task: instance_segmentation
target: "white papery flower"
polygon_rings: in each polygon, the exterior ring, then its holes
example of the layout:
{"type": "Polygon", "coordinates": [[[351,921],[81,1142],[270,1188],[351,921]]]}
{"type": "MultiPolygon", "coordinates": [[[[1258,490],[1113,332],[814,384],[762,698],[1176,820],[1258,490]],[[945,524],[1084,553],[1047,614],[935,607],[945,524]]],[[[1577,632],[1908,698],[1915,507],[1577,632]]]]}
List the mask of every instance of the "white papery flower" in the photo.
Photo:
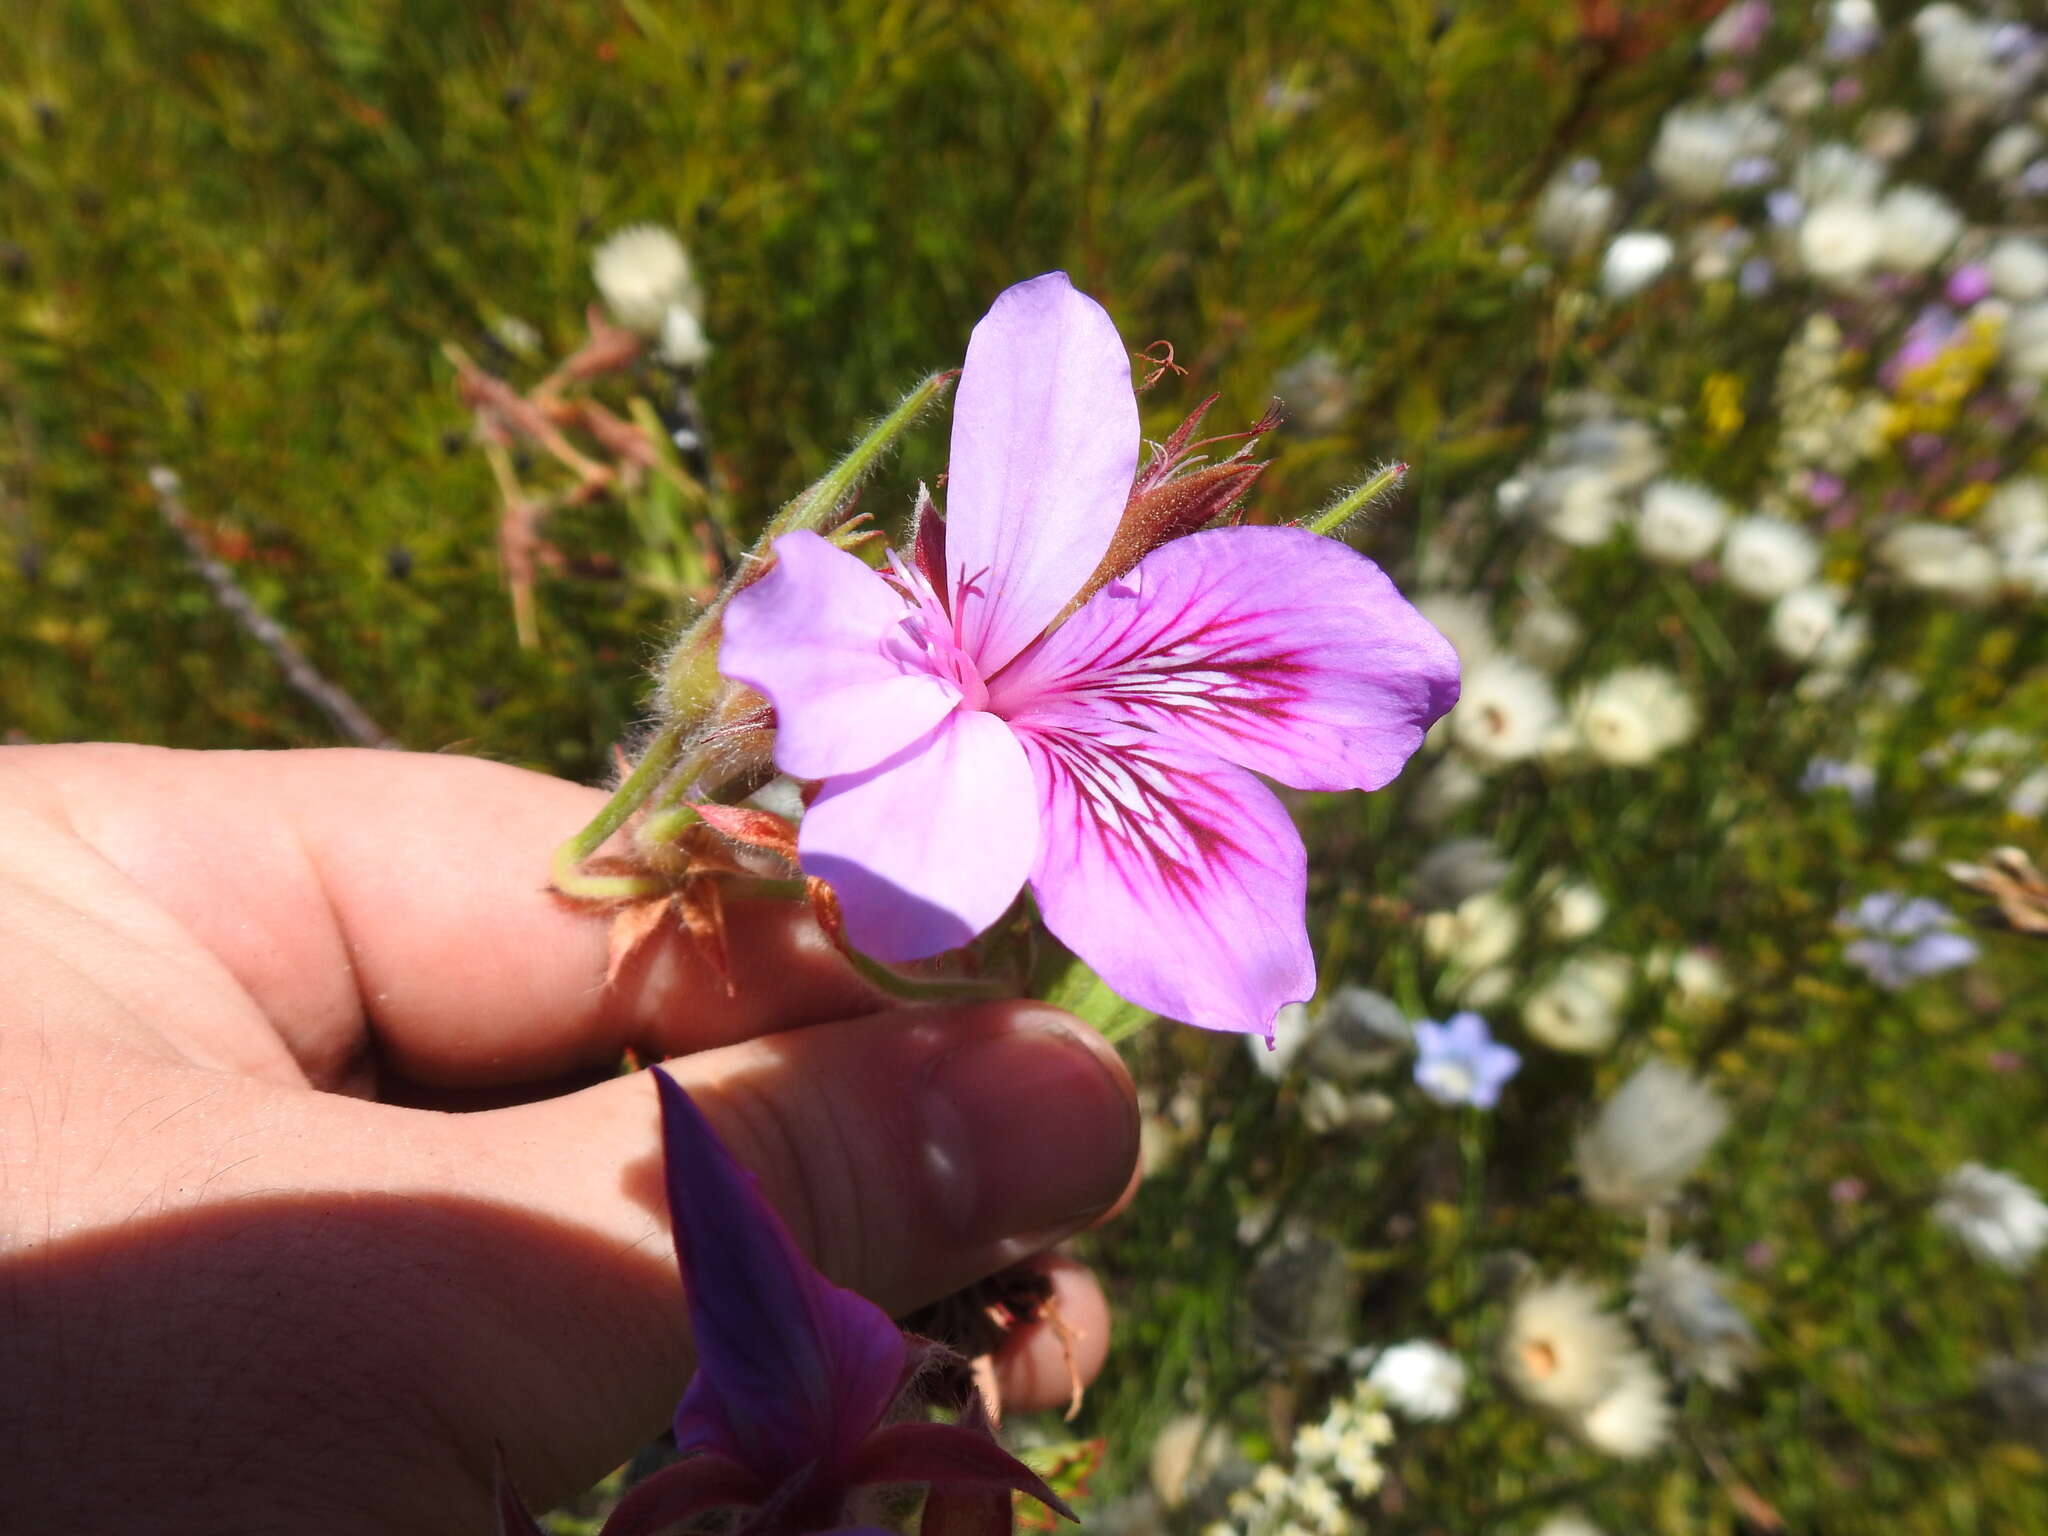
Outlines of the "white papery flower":
{"type": "Polygon", "coordinates": [[[681,304],[670,305],[664,316],[656,349],[657,356],[664,363],[675,368],[697,368],[707,361],[711,351],[710,343],[695,312],[681,304]]]}
{"type": "Polygon", "coordinates": [[[1554,689],[1545,675],[1513,657],[1495,655],[1464,671],[1461,694],[1447,721],[1451,738],[1475,756],[1491,763],[1505,763],[1534,757],[1561,715],[1554,689]]]}
{"type": "Polygon", "coordinates": [[[1521,910],[1496,892],[1488,891],[1468,898],[1452,910],[1428,913],[1422,920],[1419,931],[1424,952],[1465,972],[1481,972],[1506,959],[1518,947],[1524,927],[1521,910]]]}
{"type": "Polygon", "coordinates": [[[702,306],[690,259],[681,241],[670,230],[651,224],[639,224],[622,229],[603,242],[592,255],[592,276],[603,300],[617,324],[651,338],[660,336],[671,307],[681,307],[694,312],[702,306]]]}
{"type": "Polygon", "coordinates": [[[1637,1271],[1631,1312],[1640,1319],[1652,1340],[1673,1360],[1681,1376],[1695,1375],[1721,1390],[1732,1390],[1757,1352],[1757,1336],[1745,1313],[1726,1295],[1727,1279],[1688,1247],[1669,1252],[1654,1248],[1645,1255],[1637,1271]]]}
{"type": "Polygon", "coordinates": [[[1691,949],[1679,953],[1673,958],[1669,970],[1669,981],[1681,1000],[1690,1004],[1710,1004],[1724,1001],[1734,993],[1725,965],[1707,950],[1691,949]]]}
{"type": "Polygon", "coordinates": [[[2015,308],[2005,322],[2000,335],[2001,350],[2007,369],[2025,379],[2048,379],[2048,302],[2034,302],[2015,308]]]}
{"type": "Polygon", "coordinates": [[[1553,938],[1568,942],[1589,936],[1604,923],[1609,908],[1606,899],[1597,888],[1584,882],[1567,881],[1558,885],[1549,895],[1545,910],[1545,931],[1553,938]]]}
{"type": "Polygon", "coordinates": [[[1149,1481],[1161,1505],[1170,1510],[1180,1507],[1192,1490],[1200,1487],[1230,1453],[1230,1440],[1223,1426],[1203,1414],[1187,1413],[1168,1421],[1155,1437],[1148,1458],[1149,1481]]]}
{"type": "Polygon", "coordinates": [[[1616,190],[1596,180],[1586,180],[1569,173],[1551,179],[1541,194],[1534,213],[1534,228],[1537,239],[1561,258],[1576,259],[1592,254],[1611,228],[1620,202],[1616,190]]]}
{"type": "Polygon", "coordinates": [[[1699,723],[1697,706],[1673,673],[1659,666],[1623,668],[1581,690],[1573,702],[1572,719],[1579,740],[1595,757],[1613,766],[1641,766],[1692,737],[1699,723]]]}
{"type": "Polygon", "coordinates": [[[2048,296],[2048,248],[2038,241],[2024,236],[2010,235],[1997,240],[1983,257],[1983,266],[1993,292],[2012,303],[2027,303],[2048,296]]]}
{"type": "Polygon", "coordinates": [[[1573,956],[1522,1001],[1522,1023],[1532,1038],[1551,1049],[1574,1054],[1596,1054],[1609,1048],[1619,1036],[1622,1010],[1634,983],[1634,967],[1625,957],[1608,953],[1573,956]]]}
{"type": "Polygon", "coordinates": [[[2045,142],[2040,130],[2030,123],[2020,122],[2006,125],[1989,140],[1979,162],[1979,173],[1989,180],[2003,182],[2015,178],[2041,153],[2045,142]]]}
{"type": "Polygon", "coordinates": [[[1837,288],[1854,288],[1878,262],[1883,245],[1884,228],[1873,204],[1844,198],[1835,198],[1812,205],[1798,226],[1798,253],[1804,269],[1816,280],[1837,288]]]}
{"type": "Polygon", "coordinates": [[[1827,82],[1817,71],[1803,64],[1791,64],[1777,71],[1764,85],[1760,95],[1771,109],[1787,118],[1799,119],[1809,116],[1827,102],[1827,82]]]}
{"type": "Polygon", "coordinates": [[[1543,474],[1535,483],[1532,505],[1537,519],[1550,535],[1576,547],[1590,547],[1605,542],[1622,517],[1621,484],[1602,467],[1568,464],[1543,474]]]}
{"type": "Polygon", "coordinates": [[[1523,1397],[1540,1406],[1567,1414],[1593,1408],[1619,1384],[1626,1362],[1639,1353],[1624,1322],[1603,1308],[1600,1293],[1582,1279],[1569,1275],[1525,1288],[1511,1303],[1501,1348],[1502,1367],[1511,1384],[1523,1397]]]}
{"type": "Polygon", "coordinates": [[[1380,1392],[1389,1407],[1418,1422],[1441,1422],[1454,1417],[1462,1405],[1469,1373],[1461,1359],[1446,1348],[1430,1340],[1416,1339],[1389,1347],[1378,1354],[1366,1375],[1366,1384],[1380,1392]]]}
{"type": "Polygon", "coordinates": [[[1489,607],[1484,600],[1471,594],[1447,591],[1421,593],[1411,598],[1412,604],[1452,645],[1464,667],[1470,669],[1492,655],[1497,649],[1493,637],[1489,607]]]}
{"type": "Polygon", "coordinates": [[[1510,649],[1528,664],[1552,673],[1566,664],[1579,652],[1585,637],[1583,625],[1566,609],[1548,601],[1532,603],[1517,621],[1510,635],[1510,649]]]}
{"type": "Polygon", "coordinates": [[[1654,1059],[1644,1064],[1603,1104],[1575,1142],[1575,1165],[1590,1200],[1615,1209],[1643,1210],[1669,1200],[1698,1167],[1728,1125],[1728,1112],[1718,1097],[1698,1077],[1668,1062],[1654,1059]]]}
{"type": "Polygon", "coordinates": [[[1932,1210],[1935,1221],[1961,1241],[1977,1259],[2015,1274],[2029,1266],[2048,1243],[2048,1205],[2030,1186],[2010,1173],[1969,1162],[1952,1171],[1942,1182],[1940,1194],[1932,1210]]]}
{"type": "Polygon", "coordinates": [[[1858,664],[1868,652],[1871,640],[1871,630],[1868,616],[1860,613],[1851,613],[1844,616],[1829,633],[1811,658],[1811,664],[1818,673],[1843,674],[1858,664]]]}
{"type": "Polygon", "coordinates": [[[1246,1035],[1245,1043],[1253,1064],[1263,1076],[1276,1081],[1285,1076],[1311,1034],[1311,1016],[1305,1003],[1291,1003],[1282,1007],[1273,1018],[1270,1043],[1262,1036],[1246,1035]]]}
{"type": "Polygon", "coordinates": [[[1967,111],[1982,111],[1997,105],[2015,93],[2023,79],[2002,43],[2000,25],[1971,16],[1954,5],[1928,5],[1915,17],[1913,28],[1920,41],[1920,59],[1923,76],[1934,91],[1967,111]]]}
{"type": "Polygon", "coordinates": [[[1687,565],[1708,555],[1720,539],[1730,516],[1726,504],[1705,487],[1683,480],[1661,479],[1647,487],[1635,525],[1637,544],[1648,558],[1665,564],[1687,565]]]}
{"type": "Polygon", "coordinates": [[[1674,1415],[1663,1378],[1649,1358],[1639,1351],[1631,1351],[1620,1364],[1616,1384],[1603,1398],[1578,1416],[1575,1427],[1592,1448],[1620,1459],[1637,1460],[1650,1454],[1666,1443],[1674,1415]]]}
{"type": "Polygon", "coordinates": [[[1416,905],[1423,910],[1452,909],[1472,896],[1500,887],[1512,867],[1493,840],[1482,836],[1468,836],[1451,839],[1431,849],[1417,864],[1411,879],[1416,905]]]}
{"type": "Polygon", "coordinates": [[[1610,243],[1602,262],[1601,286],[1609,298],[1618,300],[1631,296],[1652,284],[1668,269],[1675,255],[1675,246],[1669,237],[1659,232],[1638,230],[1622,233],[1610,243]]]}
{"type": "Polygon", "coordinates": [[[1929,522],[1909,522],[1894,527],[1877,543],[1876,556],[1910,586],[1967,601],[1982,600],[1995,592],[2002,574],[1997,556],[1966,530],[1949,524],[1929,522]]]}
{"type": "Polygon", "coordinates": [[[1736,520],[1730,527],[1723,545],[1721,560],[1723,576],[1737,592],[1760,601],[1773,601],[1790,591],[1812,582],[1820,567],[1820,550],[1809,532],[1782,518],[1756,513],[1736,520]]]}
{"type": "Polygon", "coordinates": [[[1777,125],[1760,109],[1750,102],[1719,106],[1696,103],[1673,108],[1663,119],[1649,158],[1650,169],[1671,195],[1682,202],[1698,204],[1713,200],[1729,188],[1730,171],[1744,158],[1768,153],[1777,139],[1777,125]]]}
{"type": "Polygon", "coordinates": [[[1882,164],[1844,142],[1827,142],[1814,147],[1801,157],[1792,176],[1792,188],[1807,207],[1834,200],[1868,204],[1875,202],[1885,175],[1882,164]]]}
{"type": "Polygon", "coordinates": [[[1534,1536],[1607,1536],[1602,1528],[1574,1510],[1550,1515],[1535,1529],[1534,1536]]]}
{"type": "Polygon", "coordinates": [[[1889,190],[1876,207],[1880,226],[1879,263],[1894,270],[1909,273],[1925,272],[1935,266],[1954,244],[1965,224],[1955,207],[1936,192],[1922,186],[1904,185],[1889,190]]]}
{"type": "MultiPolygon", "coordinates": [[[[2048,810],[2048,766],[2027,774],[2016,783],[2007,798],[2006,807],[2010,814],[2029,820],[2040,820],[2048,810]]],[[[2042,587],[2041,591],[2048,594],[2048,587],[2042,587]]]]}
{"type": "Polygon", "coordinates": [[[1481,772],[1462,756],[1447,755],[1423,776],[1409,805],[1410,812],[1415,821],[1425,826],[1439,825],[1481,798],[1485,791],[1485,780],[1481,772]]]}
{"type": "Polygon", "coordinates": [[[2021,476],[2005,483],[1988,499],[1976,522],[2004,560],[2017,561],[2048,551],[2048,485],[2035,476],[2021,476]]]}
{"type": "Polygon", "coordinates": [[[1790,660],[1805,663],[1815,659],[1842,618],[1842,596],[1836,589],[1822,585],[1809,585],[1784,594],[1773,605],[1768,623],[1768,634],[1773,646],[1790,660]]]}

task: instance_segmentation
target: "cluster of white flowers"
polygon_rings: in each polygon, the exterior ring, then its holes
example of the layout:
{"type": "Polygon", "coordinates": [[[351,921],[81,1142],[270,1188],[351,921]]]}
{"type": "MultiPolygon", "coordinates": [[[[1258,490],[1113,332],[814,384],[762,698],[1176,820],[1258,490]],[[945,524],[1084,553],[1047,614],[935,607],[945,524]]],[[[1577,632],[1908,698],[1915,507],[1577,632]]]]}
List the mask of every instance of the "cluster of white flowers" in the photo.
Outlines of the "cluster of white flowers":
{"type": "Polygon", "coordinates": [[[1379,1452],[1394,1439],[1393,1423],[1382,1405],[1378,1389],[1362,1383],[1332,1405],[1323,1420],[1298,1430],[1290,1450],[1291,1470],[1272,1463],[1261,1467],[1249,1485],[1229,1495],[1230,1520],[1206,1526],[1203,1536],[1342,1536],[1354,1529],[1353,1503],[1378,1491],[1386,1476],[1379,1452]]]}

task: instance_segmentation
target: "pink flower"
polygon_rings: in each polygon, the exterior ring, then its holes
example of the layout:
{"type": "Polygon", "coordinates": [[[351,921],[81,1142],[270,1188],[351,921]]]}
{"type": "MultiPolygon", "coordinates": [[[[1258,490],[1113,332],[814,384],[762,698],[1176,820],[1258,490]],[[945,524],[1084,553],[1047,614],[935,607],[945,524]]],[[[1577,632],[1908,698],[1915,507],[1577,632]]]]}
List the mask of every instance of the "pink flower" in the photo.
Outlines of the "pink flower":
{"type": "Polygon", "coordinates": [[[1254,773],[1306,790],[1375,789],[1391,780],[1458,694],[1456,654],[1373,563],[1341,544],[1296,527],[1230,527],[1195,533],[1155,548],[1068,613],[1113,545],[1138,466],[1139,424],[1129,356],[1106,312],[1055,271],[1003,293],[972,334],[956,401],[943,558],[880,573],[809,531],[778,540],[775,567],[730,604],[720,666],[774,704],[777,766],[822,786],[800,827],[802,865],[835,886],[851,943],[882,961],[913,961],[962,945],[1000,918],[1028,880],[1048,928],[1132,1004],[1204,1027],[1268,1034],[1279,1007],[1311,996],[1315,977],[1304,924],[1306,852],[1283,807],[1254,773]]]}

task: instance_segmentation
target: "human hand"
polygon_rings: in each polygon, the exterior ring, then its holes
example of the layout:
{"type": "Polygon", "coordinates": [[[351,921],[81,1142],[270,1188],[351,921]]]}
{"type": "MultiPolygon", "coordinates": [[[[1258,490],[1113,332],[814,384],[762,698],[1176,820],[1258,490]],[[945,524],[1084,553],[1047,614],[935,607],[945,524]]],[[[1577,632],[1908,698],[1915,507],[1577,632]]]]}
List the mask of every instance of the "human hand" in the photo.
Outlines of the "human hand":
{"type": "MultiPolygon", "coordinates": [[[[900,1314],[1096,1220],[1129,1187],[1137,1145],[1133,1090],[1112,1051],[1056,1011],[1032,1002],[892,1009],[866,989],[793,906],[733,904],[733,998],[678,939],[660,941],[608,987],[606,922],[546,891],[548,851],[594,810],[595,792],[480,760],[364,752],[208,754],[81,745],[0,749],[0,1530],[426,1533],[486,1529],[494,1439],[522,1489],[542,1503],[590,1483],[663,1426],[690,1372],[683,1306],[661,1208],[656,1094],[646,1075],[605,1076],[625,1044],[670,1065],[826,1272],[900,1314]]],[[[1068,1365],[1057,1340],[1027,1329],[999,1363],[1008,1400],[1026,1406],[1064,1399],[1068,1365]]],[[[1084,1377],[1100,1368],[1108,1327],[1102,1293],[1080,1267],[1056,1262],[1057,1293],[1084,1377]]]]}

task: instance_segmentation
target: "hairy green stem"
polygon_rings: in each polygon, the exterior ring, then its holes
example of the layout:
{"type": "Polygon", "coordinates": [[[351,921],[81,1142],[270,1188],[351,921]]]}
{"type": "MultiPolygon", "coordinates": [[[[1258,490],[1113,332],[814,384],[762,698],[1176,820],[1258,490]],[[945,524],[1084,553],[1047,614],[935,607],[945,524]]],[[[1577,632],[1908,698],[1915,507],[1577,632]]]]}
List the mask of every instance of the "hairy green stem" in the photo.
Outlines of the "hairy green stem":
{"type": "Polygon", "coordinates": [[[1377,500],[1395,487],[1407,475],[1408,467],[1405,463],[1395,463],[1381,469],[1365,482],[1323,510],[1302,521],[1300,525],[1319,535],[1333,536],[1349,521],[1372,506],[1377,500]]]}

